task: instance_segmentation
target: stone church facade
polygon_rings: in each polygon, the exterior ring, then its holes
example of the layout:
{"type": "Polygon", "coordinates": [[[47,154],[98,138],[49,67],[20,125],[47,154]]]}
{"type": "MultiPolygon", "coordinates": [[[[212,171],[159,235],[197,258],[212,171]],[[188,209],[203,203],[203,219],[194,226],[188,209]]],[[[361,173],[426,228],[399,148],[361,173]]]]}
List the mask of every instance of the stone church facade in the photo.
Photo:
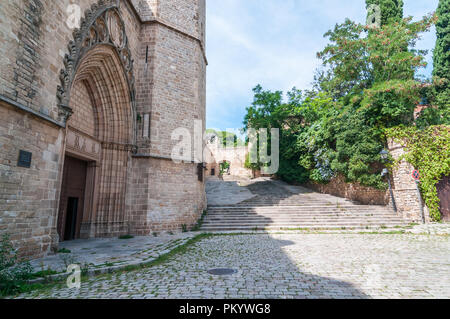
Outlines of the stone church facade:
{"type": "Polygon", "coordinates": [[[22,255],[33,257],[43,256],[56,247],[60,241],[82,238],[113,237],[127,234],[148,235],[152,232],[180,229],[195,223],[206,205],[202,158],[178,164],[171,160],[171,152],[177,141],[172,139],[172,131],[181,127],[194,132],[195,121],[205,123],[205,82],[207,62],[205,52],[205,0],[62,0],[58,1],[36,0],[2,0],[0,7],[0,234],[8,233],[22,255]],[[75,23],[78,8],[81,14],[78,28],[71,29],[70,23],[75,23]]]}

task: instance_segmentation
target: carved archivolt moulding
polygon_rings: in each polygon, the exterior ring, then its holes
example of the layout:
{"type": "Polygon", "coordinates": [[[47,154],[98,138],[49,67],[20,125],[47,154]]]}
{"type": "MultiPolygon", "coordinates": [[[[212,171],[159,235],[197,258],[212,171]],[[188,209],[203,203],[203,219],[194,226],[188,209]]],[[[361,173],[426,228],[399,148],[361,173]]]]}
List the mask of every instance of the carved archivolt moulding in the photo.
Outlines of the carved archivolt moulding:
{"type": "Polygon", "coordinates": [[[84,55],[92,48],[100,44],[107,44],[114,47],[122,61],[122,65],[127,78],[130,91],[130,98],[134,102],[135,92],[134,85],[133,64],[124,22],[119,11],[119,6],[120,0],[99,0],[99,2],[92,5],[90,9],[86,10],[85,16],[80,23],[80,29],[75,29],[73,33],[74,40],[69,42],[68,48],[69,53],[65,55],[64,62],[64,68],[60,72],[60,80],[61,84],[57,88],[57,99],[59,110],[59,120],[65,122],[72,115],[72,110],[69,105],[70,95],[70,91],[79,65],[84,55]]]}

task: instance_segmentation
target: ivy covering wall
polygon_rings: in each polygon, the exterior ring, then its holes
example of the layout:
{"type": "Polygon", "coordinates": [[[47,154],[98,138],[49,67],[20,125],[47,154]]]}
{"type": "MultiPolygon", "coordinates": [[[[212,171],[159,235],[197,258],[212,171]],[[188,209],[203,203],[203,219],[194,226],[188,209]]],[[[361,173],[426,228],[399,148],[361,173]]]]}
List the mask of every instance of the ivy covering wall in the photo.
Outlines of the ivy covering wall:
{"type": "Polygon", "coordinates": [[[387,130],[387,137],[392,138],[399,143],[405,146],[406,153],[399,158],[394,165],[398,164],[401,161],[405,160],[419,170],[421,175],[421,180],[420,187],[425,202],[430,211],[430,216],[433,220],[437,221],[441,220],[440,207],[440,201],[437,192],[436,186],[443,177],[450,175],[450,127],[445,125],[439,126],[431,126],[425,129],[421,130],[413,126],[407,127],[396,127],[387,130]]]}

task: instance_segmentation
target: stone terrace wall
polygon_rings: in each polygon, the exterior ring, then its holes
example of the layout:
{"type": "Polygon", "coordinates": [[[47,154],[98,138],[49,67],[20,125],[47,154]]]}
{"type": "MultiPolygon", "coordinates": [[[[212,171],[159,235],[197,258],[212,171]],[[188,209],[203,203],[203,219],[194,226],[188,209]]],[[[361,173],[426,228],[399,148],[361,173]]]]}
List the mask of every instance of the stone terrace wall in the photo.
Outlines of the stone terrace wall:
{"type": "Polygon", "coordinates": [[[346,183],[344,176],[339,176],[333,179],[329,184],[308,183],[306,186],[312,189],[321,193],[328,194],[349,199],[358,202],[362,204],[371,205],[382,205],[384,206],[389,205],[389,192],[384,191],[375,189],[370,187],[366,187],[361,185],[357,183],[346,183]]]}
{"type": "MultiPolygon", "coordinates": [[[[404,161],[394,169],[391,175],[391,180],[396,206],[398,210],[398,214],[404,218],[416,222],[422,222],[421,208],[421,204],[419,200],[415,182],[412,177],[412,173],[415,168],[410,164],[404,161]]],[[[344,178],[341,176],[334,179],[328,184],[324,184],[308,183],[306,186],[316,191],[341,197],[356,201],[363,204],[380,205],[388,205],[392,207],[389,191],[383,191],[359,185],[346,183],[344,178]]],[[[405,152],[403,146],[390,140],[388,144],[390,153],[395,160],[401,157],[405,152]]],[[[425,221],[430,223],[431,219],[426,206],[423,206],[425,221]]]]}

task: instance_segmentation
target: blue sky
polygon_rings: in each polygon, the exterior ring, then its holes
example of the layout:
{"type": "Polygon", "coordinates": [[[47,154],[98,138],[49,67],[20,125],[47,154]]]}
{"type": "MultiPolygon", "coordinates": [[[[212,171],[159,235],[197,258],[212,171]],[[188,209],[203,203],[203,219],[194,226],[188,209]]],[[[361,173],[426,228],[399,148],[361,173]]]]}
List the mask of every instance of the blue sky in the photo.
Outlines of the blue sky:
{"type": "MultiPolygon", "coordinates": [[[[366,19],[365,0],[207,0],[207,55],[209,63],[207,74],[207,128],[224,129],[241,128],[246,108],[253,100],[252,88],[260,83],[265,89],[288,91],[295,86],[300,89],[309,88],[314,76],[314,71],[321,63],[316,57],[316,53],[324,48],[328,41],[322,36],[337,23],[341,23],[347,17],[362,24],[366,19]]],[[[432,12],[437,8],[438,0],[405,0],[405,16],[413,16],[416,21],[426,14],[432,12]]],[[[431,50],[435,44],[435,32],[434,27],[430,32],[424,35],[417,47],[421,49],[431,49],[427,60],[431,63],[425,73],[430,75],[432,56],[431,50]]]]}

